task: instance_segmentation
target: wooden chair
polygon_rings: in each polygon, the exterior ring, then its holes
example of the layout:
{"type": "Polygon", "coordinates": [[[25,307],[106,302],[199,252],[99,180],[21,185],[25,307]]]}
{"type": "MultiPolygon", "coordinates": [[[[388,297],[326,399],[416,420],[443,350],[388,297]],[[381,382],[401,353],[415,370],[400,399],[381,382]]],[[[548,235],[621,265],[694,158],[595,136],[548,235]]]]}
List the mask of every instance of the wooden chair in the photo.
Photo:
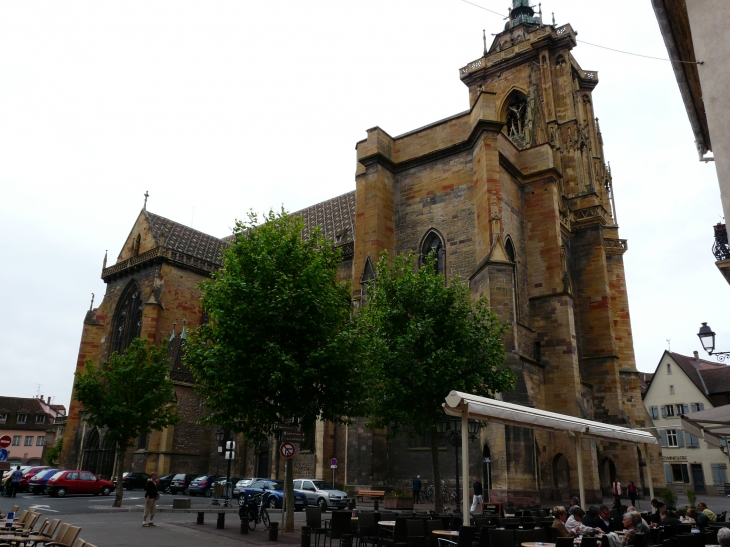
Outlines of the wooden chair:
{"type": "Polygon", "coordinates": [[[74,526],[68,526],[68,527],[65,533],[61,538],[51,542],[48,542],[44,545],[47,547],[72,547],[80,534],[81,528],[74,526]]]}

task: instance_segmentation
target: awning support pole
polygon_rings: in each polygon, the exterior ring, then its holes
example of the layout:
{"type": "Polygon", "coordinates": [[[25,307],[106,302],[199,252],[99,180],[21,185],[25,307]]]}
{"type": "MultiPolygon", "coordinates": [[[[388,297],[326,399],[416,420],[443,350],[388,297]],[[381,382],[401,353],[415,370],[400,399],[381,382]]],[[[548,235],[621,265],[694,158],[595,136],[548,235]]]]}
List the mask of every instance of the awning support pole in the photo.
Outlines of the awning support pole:
{"type": "Polygon", "coordinates": [[[649,445],[645,444],[643,445],[644,449],[647,472],[647,477],[649,488],[649,492],[650,500],[654,498],[654,493],[652,475],[651,470],[650,455],[648,447],[649,445]]]}
{"type": "Polygon", "coordinates": [[[576,453],[577,463],[578,477],[579,491],[580,501],[581,507],[586,507],[585,501],[584,482],[583,476],[582,453],[582,433],[576,433],[576,453]]]}
{"type": "Polygon", "coordinates": [[[462,462],[462,511],[464,524],[470,522],[469,516],[470,512],[469,492],[470,492],[468,485],[469,477],[469,462],[468,439],[469,435],[468,424],[468,413],[467,409],[462,410],[461,423],[461,440],[462,462]]]}

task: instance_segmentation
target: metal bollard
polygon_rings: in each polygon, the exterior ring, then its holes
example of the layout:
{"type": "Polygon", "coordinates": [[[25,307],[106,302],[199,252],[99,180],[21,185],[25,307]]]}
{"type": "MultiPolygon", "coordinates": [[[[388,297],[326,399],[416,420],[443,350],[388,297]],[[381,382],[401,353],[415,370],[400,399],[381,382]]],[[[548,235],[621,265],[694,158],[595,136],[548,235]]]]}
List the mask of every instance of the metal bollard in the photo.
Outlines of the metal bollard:
{"type": "Polygon", "coordinates": [[[277,541],[278,539],[278,523],[276,522],[270,522],[269,529],[269,536],[268,540],[271,541],[277,541]]]}
{"type": "Polygon", "coordinates": [[[218,513],[216,529],[224,529],[225,525],[225,513],[221,512],[222,513],[218,513]]]}
{"type": "Polygon", "coordinates": [[[374,500],[374,508],[373,510],[377,512],[379,509],[379,504],[378,500],[374,500]]]}
{"type": "Polygon", "coordinates": [[[204,512],[198,512],[197,515],[197,519],[196,524],[201,525],[205,524],[204,523],[204,512]]]}
{"type": "Polygon", "coordinates": [[[353,498],[352,497],[349,501],[348,505],[348,509],[352,511],[353,510],[356,508],[356,500],[353,498]]]}
{"type": "Polygon", "coordinates": [[[249,534],[248,519],[243,519],[242,517],[240,525],[240,533],[243,534],[249,534]]]}
{"type": "Polygon", "coordinates": [[[352,547],[353,539],[353,538],[352,534],[343,534],[341,537],[340,547],[352,547]]]}
{"type": "Polygon", "coordinates": [[[303,526],[301,530],[301,547],[311,547],[311,527],[307,526],[303,526]]]}

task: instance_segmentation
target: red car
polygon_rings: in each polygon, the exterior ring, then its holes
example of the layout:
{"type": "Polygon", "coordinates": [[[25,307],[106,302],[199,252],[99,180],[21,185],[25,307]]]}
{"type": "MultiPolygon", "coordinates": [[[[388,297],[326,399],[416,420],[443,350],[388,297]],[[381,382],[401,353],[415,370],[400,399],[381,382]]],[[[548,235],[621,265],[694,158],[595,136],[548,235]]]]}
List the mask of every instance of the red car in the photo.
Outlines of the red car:
{"type": "Polygon", "coordinates": [[[35,475],[41,471],[52,468],[49,466],[34,466],[24,472],[21,478],[19,488],[19,492],[25,492],[29,490],[29,482],[35,475]]]}
{"type": "Polygon", "coordinates": [[[59,471],[50,478],[46,485],[46,491],[52,496],[64,497],[68,494],[79,494],[108,495],[116,488],[113,482],[99,478],[91,472],[79,470],[66,470],[59,471]]]}

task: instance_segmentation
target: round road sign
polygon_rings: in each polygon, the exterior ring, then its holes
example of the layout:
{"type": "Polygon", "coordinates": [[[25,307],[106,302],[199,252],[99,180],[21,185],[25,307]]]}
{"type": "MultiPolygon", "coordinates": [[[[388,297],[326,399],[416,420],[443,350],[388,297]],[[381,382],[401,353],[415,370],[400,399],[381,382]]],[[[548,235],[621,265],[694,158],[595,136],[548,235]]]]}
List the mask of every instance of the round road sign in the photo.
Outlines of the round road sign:
{"type": "Polygon", "coordinates": [[[285,442],[281,444],[281,445],[279,450],[280,454],[283,458],[288,459],[293,457],[295,453],[295,447],[293,443],[289,442],[285,442]]]}
{"type": "Polygon", "coordinates": [[[3,435],[5,436],[0,437],[0,448],[6,448],[10,446],[12,441],[11,437],[7,435],[3,435]]]}
{"type": "Polygon", "coordinates": [[[337,466],[337,462],[338,463],[336,458],[331,458],[331,466],[337,466]]]}

